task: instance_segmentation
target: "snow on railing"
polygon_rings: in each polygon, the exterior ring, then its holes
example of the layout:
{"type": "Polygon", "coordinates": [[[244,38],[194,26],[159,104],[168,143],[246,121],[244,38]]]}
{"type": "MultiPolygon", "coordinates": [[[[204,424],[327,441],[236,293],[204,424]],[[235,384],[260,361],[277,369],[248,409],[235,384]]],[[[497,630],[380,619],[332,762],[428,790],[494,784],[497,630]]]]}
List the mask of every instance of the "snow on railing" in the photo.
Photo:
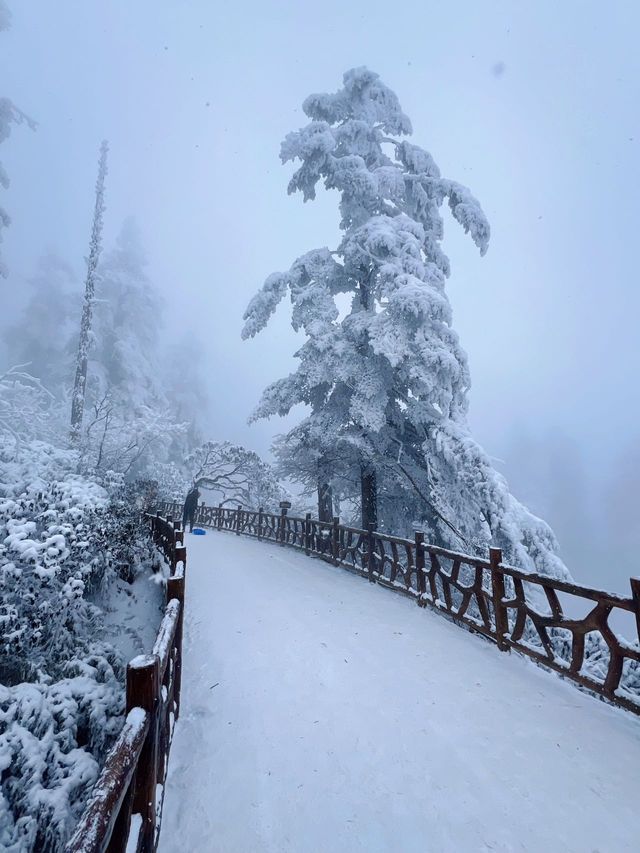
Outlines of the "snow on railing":
{"type": "MultiPolygon", "coordinates": [[[[340,566],[415,599],[419,605],[432,607],[456,622],[494,641],[503,652],[515,649],[610,702],[640,715],[640,579],[632,578],[628,597],[518,570],[503,563],[501,549],[491,548],[487,559],[462,554],[425,543],[421,531],[412,540],[381,533],[372,526],[367,530],[342,525],[337,517],[330,522],[320,522],[307,514],[304,518],[289,516],[286,506],[279,513],[199,505],[195,521],[199,525],[287,545],[340,566]],[[625,639],[616,626],[626,620],[625,632],[632,640],[625,639]]],[[[162,511],[179,516],[183,507],[179,504],[162,504],[162,511]]]]}
{"type": "Polygon", "coordinates": [[[127,668],[126,701],[127,716],[122,731],[108,754],[87,806],[66,847],[66,853],[124,853],[131,850],[140,853],[151,853],[157,849],[160,826],[161,802],[174,724],[179,715],[180,701],[186,551],[179,523],[173,523],[172,518],[146,514],[154,541],[172,569],[167,582],[167,605],[151,655],[138,656],[130,661],[127,668]]]}

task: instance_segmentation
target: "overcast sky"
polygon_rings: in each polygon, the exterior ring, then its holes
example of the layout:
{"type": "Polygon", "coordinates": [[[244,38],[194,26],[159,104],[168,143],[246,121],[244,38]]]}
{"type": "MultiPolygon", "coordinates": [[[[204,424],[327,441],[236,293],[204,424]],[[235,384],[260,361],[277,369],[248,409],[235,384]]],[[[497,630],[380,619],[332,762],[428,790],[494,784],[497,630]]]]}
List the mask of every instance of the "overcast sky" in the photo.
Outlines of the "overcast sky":
{"type": "MultiPolygon", "coordinates": [[[[607,509],[608,484],[636,453],[636,475],[640,470],[638,415],[638,188],[640,181],[640,53],[637,45],[640,3],[630,2],[435,2],[408,0],[401,4],[374,2],[206,2],[202,0],[12,0],[13,26],[0,42],[1,90],[39,123],[36,133],[17,127],[0,152],[12,184],[3,201],[13,220],[2,249],[11,277],[3,283],[5,316],[10,316],[43,248],[52,246],[81,273],[89,231],[98,144],[104,136],[111,142],[106,221],[107,246],[128,214],[137,217],[150,256],[150,275],[165,297],[170,336],[197,335],[205,346],[205,374],[215,401],[211,437],[237,440],[265,453],[283,421],[247,426],[246,420],[264,385],[290,370],[295,343],[285,304],[268,330],[249,343],[240,341],[243,308],[270,272],[286,268],[304,250],[337,243],[336,195],[322,192],[313,204],[285,193],[291,167],[279,164],[279,145],[286,133],[306,123],[300,104],[310,92],[336,90],[346,69],[367,64],[395,91],[414,126],[414,142],[430,150],[445,175],[468,185],[483,205],[492,225],[491,246],[483,259],[453,221],[447,220],[445,245],[453,270],[447,289],[454,308],[454,324],[469,355],[472,376],[471,419],[475,434],[523,496],[555,524],[577,498],[587,504],[579,518],[600,525],[607,509]]],[[[625,470],[629,498],[637,505],[638,476],[625,470]]]]}

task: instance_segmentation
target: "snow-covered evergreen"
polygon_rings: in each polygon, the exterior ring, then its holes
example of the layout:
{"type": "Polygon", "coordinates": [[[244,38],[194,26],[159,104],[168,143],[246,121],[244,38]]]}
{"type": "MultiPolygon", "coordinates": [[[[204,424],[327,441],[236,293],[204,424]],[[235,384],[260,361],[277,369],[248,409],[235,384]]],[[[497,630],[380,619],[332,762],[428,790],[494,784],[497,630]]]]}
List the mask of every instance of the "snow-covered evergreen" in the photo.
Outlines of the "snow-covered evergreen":
{"type": "Polygon", "coordinates": [[[28,279],[29,297],[20,316],[4,333],[6,360],[9,365],[26,364],[29,372],[40,379],[44,386],[53,394],[60,398],[64,388],[68,389],[72,372],[72,362],[77,346],[77,324],[75,320],[80,302],[76,298],[77,282],[71,267],[53,251],[45,251],[38,260],[35,273],[28,279]]]}
{"type": "Polygon", "coordinates": [[[452,326],[451,308],[444,287],[451,268],[441,246],[445,228],[441,210],[443,203],[484,255],[491,230],[481,207],[466,187],[442,176],[430,153],[402,138],[411,133],[411,125],[395,94],[365,67],[345,73],[343,88],[333,94],[310,95],[302,106],[312,122],[284,139],[280,159],[300,162],[289,183],[289,193],[300,191],[306,201],[314,198],[318,182],[339,192],[342,239],[336,250],[321,247],[298,258],[287,273],[273,273],[246,309],[243,338],[260,332],[286,293],[291,295],[293,327],[308,336],[298,353],[298,369],[266,389],[253,417],[284,415],[297,403],[307,404],[311,412],[280,446],[280,460],[288,443],[299,470],[301,452],[308,457],[307,480],[340,477],[360,486],[359,500],[363,526],[371,522],[397,530],[399,504],[406,520],[428,529],[430,539],[456,547],[483,548],[491,542],[504,548],[507,558],[523,568],[562,577],[567,576],[552,531],[517,501],[469,432],[467,415],[470,380],[466,355],[452,326]],[[350,311],[341,318],[336,299],[345,293],[350,299],[350,311]],[[398,504],[398,489],[406,498],[398,504]]]}
{"type": "Polygon", "coordinates": [[[124,221],[113,248],[106,252],[99,266],[93,332],[94,344],[89,355],[89,372],[97,387],[97,394],[111,389],[123,403],[133,408],[142,404],[155,404],[163,399],[162,378],[158,372],[158,349],[163,310],[162,301],[149,279],[146,271],[147,259],[142,244],[139,228],[132,216],[124,221]]]}

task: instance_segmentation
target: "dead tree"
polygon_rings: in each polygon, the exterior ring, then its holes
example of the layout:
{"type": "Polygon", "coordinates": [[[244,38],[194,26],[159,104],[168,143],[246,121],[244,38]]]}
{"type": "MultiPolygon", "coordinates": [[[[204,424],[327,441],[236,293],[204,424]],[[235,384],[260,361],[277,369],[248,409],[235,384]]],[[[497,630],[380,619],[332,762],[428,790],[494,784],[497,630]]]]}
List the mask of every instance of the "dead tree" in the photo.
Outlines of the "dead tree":
{"type": "Polygon", "coordinates": [[[102,246],[102,234],[104,210],[104,188],[107,166],[108,143],[103,140],[100,150],[98,175],[96,183],[94,213],[91,233],[89,254],[87,258],[87,272],[85,282],[85,292],[80,330],[71,413],[71,439],[73,444],[77,446],[80,440],[84,410],[86,390],[88,357],[90,342],[96,273],[102,246]]]}

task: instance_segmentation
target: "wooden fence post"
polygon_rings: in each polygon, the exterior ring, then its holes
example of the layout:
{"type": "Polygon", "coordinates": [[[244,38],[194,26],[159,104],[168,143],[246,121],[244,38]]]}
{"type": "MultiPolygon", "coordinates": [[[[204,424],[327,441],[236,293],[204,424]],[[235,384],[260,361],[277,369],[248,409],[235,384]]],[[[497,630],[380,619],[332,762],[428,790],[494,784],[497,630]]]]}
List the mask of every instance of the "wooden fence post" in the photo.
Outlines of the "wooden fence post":
{"type": "Polygon", "coordinates": [[[184,614],[185,592],[185,579],[184,574],[174,577],[170,577],[167,582],[167,603],[172,599],[177,599],[180,603],[180,611],[175,636],[176,655],[174,673],[174,687],[175,719],[178,719],[180,707],[181,679],[182,651],[184,614]]]}
{"type": "Polygon", "coordinates": [[[423,531],[415,531],[415,560],[416,580],[418,596],[418,604],[424,606],[425,601],[421,598],[426,592],[426,579],[424,571],[425,567],[425,555],[423,546],[425,535],[423,531]]]}
{"type": "Polygon", "coordinates": [[[367,564],[368,578],[370,583],[375,583],[374,570],[375,572],[375,537],[376,525],[373,523],[368,523],[367,528],[367,564]]]}
{"type": "Polygon", "coordinates": [[[304,536],[304,540],[305,554],[310,556],[311,536],[311,513],[307,513],[305,517],[304,536]]]}
{"type": "Polygon", "coordinates": [[[334,565],[337,565],[339,561],[339,525],[340,521],[339,517],[333,517],[331,536],[331,551],[334,565]]]}
{"type": "Polygon", "coordinates": [[[632,596],[635,607],[635,614],[638,639],[640,643],[640,578],[631,578],[630,581],[632,596]]]}
{"type": "Polygon", "coordinates": [[[184,542],[184,536],[182,531],[180,522],[174,522],[170,540],[171,552],[170,557],[171,573],[174,573],[177,562],[177,548],[184,542]]]}
{"type": "Polygon", "coordinates": [[[141,842],[138,850],[142,853],[152,853],[155,845],[157,761],[158,741],[159,663],[156,655],[141,655],[130,661],[127,667],[126,700],[126,713],[136,707],[142,708],[150,714],[150,724],[146,739],[139,758],[134,780],[134,789],[132,807],[132,813],[142,815],[141,842]]]}
{"type": "Polygon", "coordinates": [[[262,538],[263,510],[263,507],[259,507],[258,516],[257,536],[259,540],[262,538]]]}
{"type": "Polygon", "coordinates": [[[505,637],[509,630],[507,609],[502,602],[505,597],[505,590],[504,575],[499,571],[499,567],[502,561],[502,550],[498,548],[490,548],[490,558],[492,589],[494,613],[496,629],[496,636],[498,648],[502,651],[508,651],[509,647],[505,637]]]}
{"type": "Polygon", "coordinates": [[[221,501],[218,506],[218,525],[217,523],[218,530],[222,530],[223,514],[223,505],[221,501]]]}
{"type": "Polygon", "coordinates": [[[236,511],[237,515],[236,516],[236,535],[240,536],[241,530],[241,521],[242,509],[242,505],[239,505],[236,511]]]}

